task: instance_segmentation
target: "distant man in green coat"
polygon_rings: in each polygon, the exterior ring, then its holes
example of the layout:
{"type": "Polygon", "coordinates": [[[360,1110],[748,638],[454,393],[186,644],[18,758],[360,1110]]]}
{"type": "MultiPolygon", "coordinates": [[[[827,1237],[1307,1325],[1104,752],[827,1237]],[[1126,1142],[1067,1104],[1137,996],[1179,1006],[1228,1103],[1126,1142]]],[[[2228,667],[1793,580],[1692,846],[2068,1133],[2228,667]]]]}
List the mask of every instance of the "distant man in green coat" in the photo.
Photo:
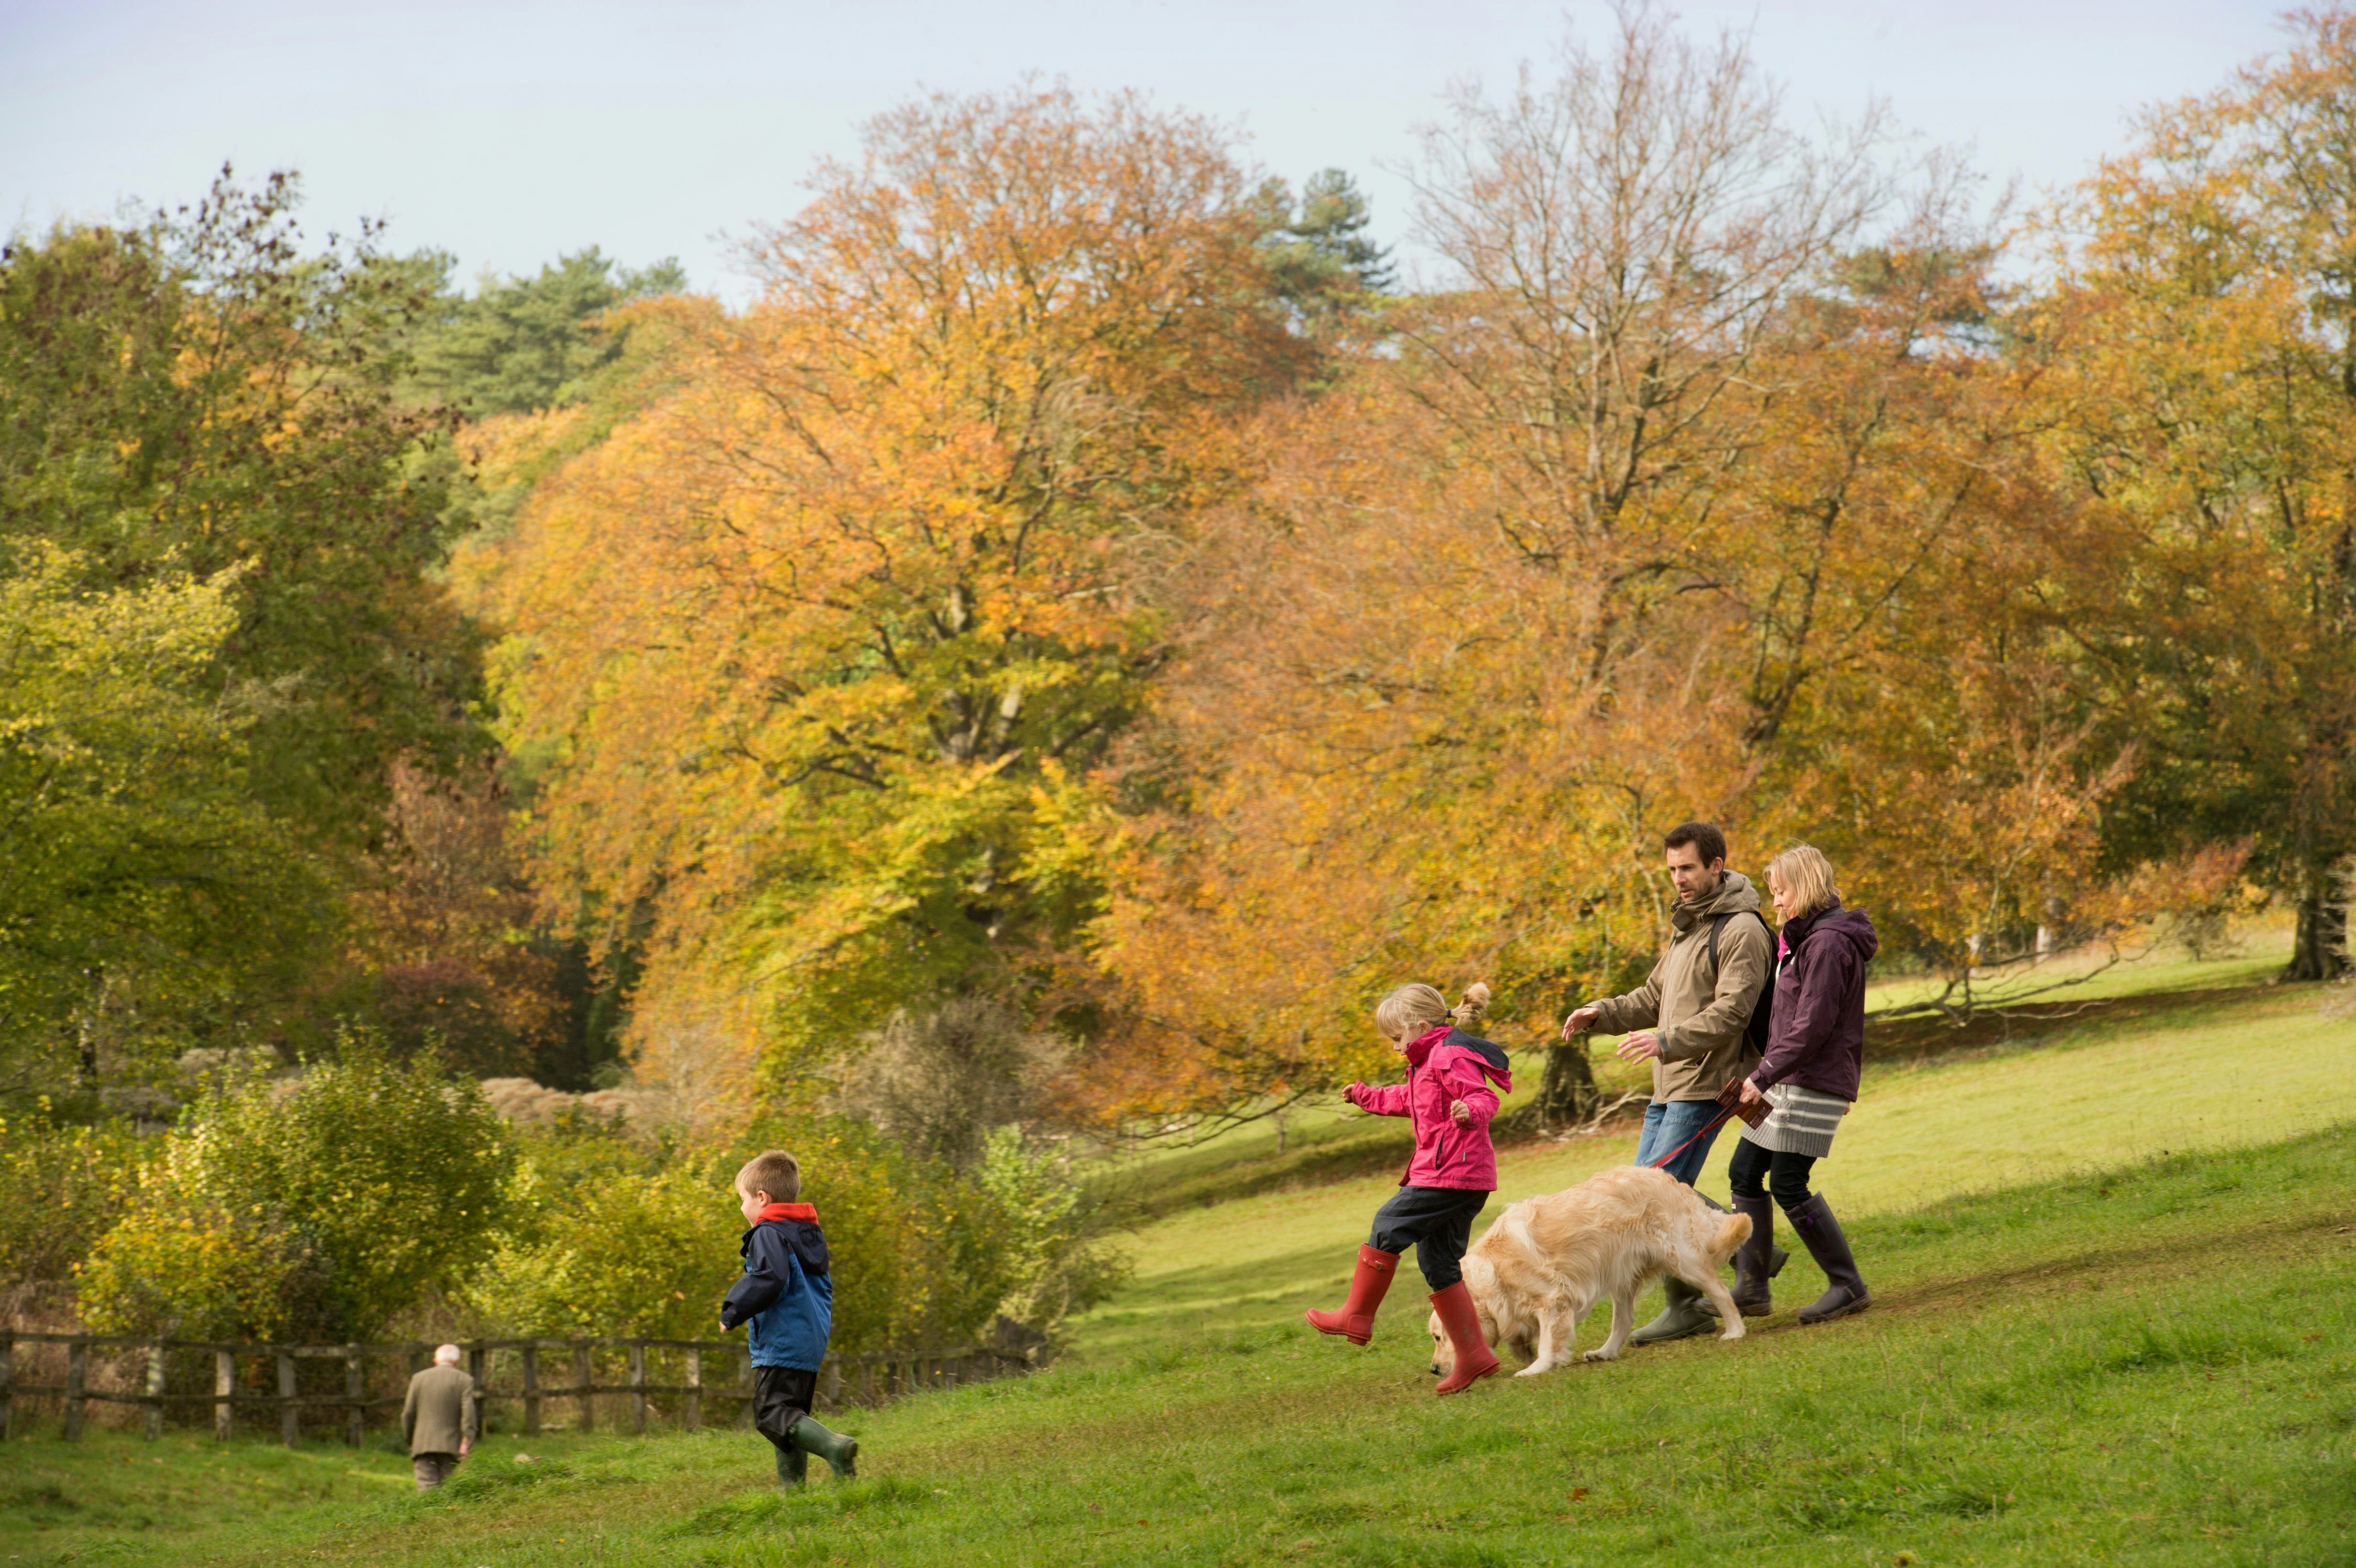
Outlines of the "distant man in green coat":
{"type": "Polygon", "coordinates": [[[479,1434],[479,1410],[474,1379],[459,1368],[460,1349],[456,1344],[443,1344],[434,1351],[434,1365],[412,1376],[403,1409],[403,1433],[411,1453],[416,1484],[421,1491],[436,1488],[455,1471],[479,1434]]]}

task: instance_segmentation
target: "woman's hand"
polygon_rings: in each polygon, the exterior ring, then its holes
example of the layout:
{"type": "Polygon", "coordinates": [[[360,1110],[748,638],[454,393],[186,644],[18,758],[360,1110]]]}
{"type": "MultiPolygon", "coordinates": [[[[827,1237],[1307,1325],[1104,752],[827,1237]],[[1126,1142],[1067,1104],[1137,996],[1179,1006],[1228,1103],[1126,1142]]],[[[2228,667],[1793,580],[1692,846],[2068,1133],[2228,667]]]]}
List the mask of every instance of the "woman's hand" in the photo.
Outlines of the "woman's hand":
{"type": "Polygon", "coordinates": [[[1751,1081],[1747,1078],[1741,1081],[1740,1092],[1740,1095],[1739,1104],[1745,1107],[1755,1105],[1763,1101],[1763,1094],[1751,1081]]]}
{"type": "Polygon", "coordinates": [[[1452,1103],[1450,1108],[1452,1119],[1460,1128],[1470,1128],[1472,1124],[1472,1114],[1467,1103],[1461,1099],[1452,1103]]]}

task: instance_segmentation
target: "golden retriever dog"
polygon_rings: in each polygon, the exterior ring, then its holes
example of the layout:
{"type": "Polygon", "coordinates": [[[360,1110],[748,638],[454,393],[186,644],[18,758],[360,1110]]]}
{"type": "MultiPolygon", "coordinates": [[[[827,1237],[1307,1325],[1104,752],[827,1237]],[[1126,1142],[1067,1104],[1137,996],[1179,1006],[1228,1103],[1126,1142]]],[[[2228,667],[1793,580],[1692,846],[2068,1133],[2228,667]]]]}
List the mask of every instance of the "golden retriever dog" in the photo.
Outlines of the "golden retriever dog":
{"type": "MultiPolygon", "coordinates": [[[[1751,1232],[1751,1220],[1708,1207],[1693,1190],[1659,1169],[1621,1166],[1558,1193],[1514,1202],[1490,1225],[1463,1258],[1462,1272],[1486,1342],[1501,1349],[1509,1343],[1530,1361],[1516,1376],[1543,1374],[1572,1360],[1577,1323],[1598,1300],[1609,1296],[1614,1311],[1607,1341],[1584,1355],[1589,1361],[1617,1359],[1634,1326],[1634,1296],[1653,1277],[1670,1273],[1700,1291],[1718,1308],[1725,1340],[1742,1338],[1746,1330],[1718,1273],[1751,1232]]],[[[1435,1372],[1451,1366],[1454,1355],[1434,1313],[1435,1372]]]]}

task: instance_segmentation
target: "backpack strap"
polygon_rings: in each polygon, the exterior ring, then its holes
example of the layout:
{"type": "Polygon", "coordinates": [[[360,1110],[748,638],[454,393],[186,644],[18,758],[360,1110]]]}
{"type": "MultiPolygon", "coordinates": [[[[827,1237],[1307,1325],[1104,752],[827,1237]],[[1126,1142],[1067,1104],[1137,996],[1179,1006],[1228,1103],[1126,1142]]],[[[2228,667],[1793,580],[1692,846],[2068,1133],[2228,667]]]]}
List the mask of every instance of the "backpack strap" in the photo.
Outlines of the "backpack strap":
{"type": "MultiPolygon", "coordinates": [[[[1737,911],[1713,916],[1708,941],[1708,952],[1714,984],[1718,972],[1719,934],[1724,923],[1736,917],[1737,911]]],[[[1763,915],[1753,910],[1747,912],[1758,920],[1771,940],[1771,958],[1773,930],[1767,923],[1763,915]]]]}

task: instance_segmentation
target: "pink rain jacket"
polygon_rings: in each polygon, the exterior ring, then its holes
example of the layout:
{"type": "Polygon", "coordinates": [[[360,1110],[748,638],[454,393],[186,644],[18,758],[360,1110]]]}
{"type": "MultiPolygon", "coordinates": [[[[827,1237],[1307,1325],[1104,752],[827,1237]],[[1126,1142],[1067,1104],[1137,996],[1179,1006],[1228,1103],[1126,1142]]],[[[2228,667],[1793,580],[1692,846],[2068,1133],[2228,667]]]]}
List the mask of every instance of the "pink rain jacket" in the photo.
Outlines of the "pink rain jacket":
{"type": "Polygon", "coordinates": [[[1410,1041],[1405,1052],[1409,1072],[1405,1084],[1379,1086],[1354,1083],[1345,1090],[1345,1098],[1371,1115],[1409,1116],[1415,1131],[1415,1151],[1401,1185],[1488,1191],[1496,1187],[1495,1155],[1487,1130],[1500,1103],[1488,1083],[1511,1093],[1511,1081],[1504,1052],[1495,1046],[1448,1026],[1439,1026],[1410,1041]],[[1465,1102],[1473,1122],[1470,1127],[1458,1127],[1449,1108],[1457,1100],[1465,1102]]]}

